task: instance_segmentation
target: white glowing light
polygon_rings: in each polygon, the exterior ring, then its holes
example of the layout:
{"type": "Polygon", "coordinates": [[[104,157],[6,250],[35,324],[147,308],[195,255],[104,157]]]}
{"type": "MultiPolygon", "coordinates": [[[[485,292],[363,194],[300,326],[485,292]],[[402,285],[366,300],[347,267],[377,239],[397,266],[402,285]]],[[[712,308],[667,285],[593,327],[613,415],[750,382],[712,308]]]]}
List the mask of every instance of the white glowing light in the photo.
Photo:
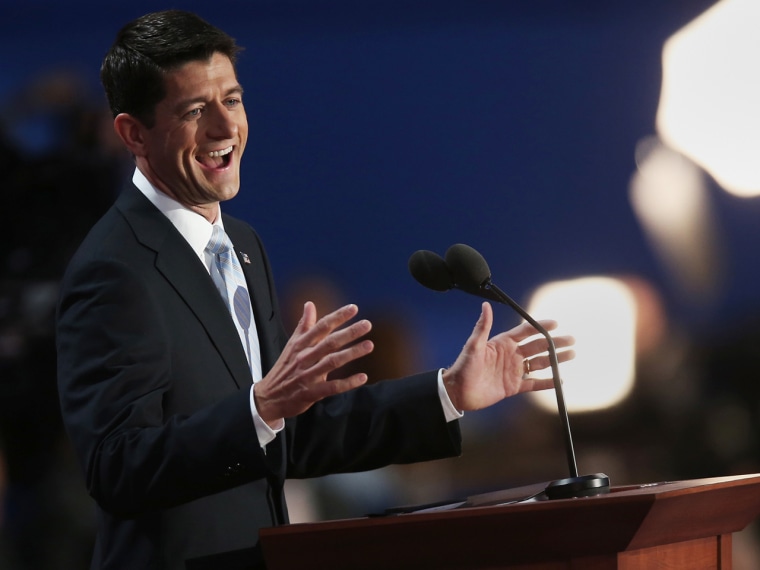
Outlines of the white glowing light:
{"type": "Polygon", "coordinates": [[[708,299],[719,289],[723,275],[720,232],[711,208],[704,174],[692,161],[662,143],[655,136],[641,141],[637,148],[637,169],[630,182],[630,198],[633,209],[647,236],[653,249],[684,293],[694,300],[708,299]]]}
{"type": "Polygon", "coordinates": [[[722,187],[736,195],[746,197],[760,195],[760,66],[760,3],[756,0],[722,0],[669,39],[663,48],[663,82],[656,123],[659,135],[667,144],[688,156],[713,176],[722,187]]]}
{"type": "MultiPolygon", "coordinates": [[[[528,312],[537,319],[546,318],[557,320],[562,329],[553,334],[572,334],[576,340],[575,348],[577,355],[574,360],[559,365],[568,412],[592,411],[611,407],[623,400],[632,391],[635,368],[636,301],[629,288],[619,280],[603,277],[589,277],[547,284],[538,289],[530,302],[528,312]]],[[[557,411],[557,404],[554,389],[530,394],[536,403],[545,409],[557,411]]],[[[552,377],[549,369],[543,377],[552,377]]]]}

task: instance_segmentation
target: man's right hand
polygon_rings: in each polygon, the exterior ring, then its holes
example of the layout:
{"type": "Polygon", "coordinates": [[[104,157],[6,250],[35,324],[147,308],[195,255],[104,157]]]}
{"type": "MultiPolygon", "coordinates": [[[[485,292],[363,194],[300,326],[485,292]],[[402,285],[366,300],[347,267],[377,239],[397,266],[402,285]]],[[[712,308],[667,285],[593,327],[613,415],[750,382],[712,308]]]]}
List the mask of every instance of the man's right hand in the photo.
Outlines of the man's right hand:
{"type": "Polygon", "coordinates": [[[260,381],[254,385],[254,395],[256,408],[261,418],[272,428],[282,420],[303,413],[315,403],[329,396],[349,391],[366,383],[367,375],[363,373],[354,374],[346,378],[327,380],[328,373],[368,354],[375,348],[370,339],[354,343],[372,329],[369,320],[361,320],[343,328],[343,326],[359,313],[356,305],[347,305],[317,320],[317,312],[314,304],[310,301],[304,304],[303,314],[294,332],[271,371],[260,381]]]}

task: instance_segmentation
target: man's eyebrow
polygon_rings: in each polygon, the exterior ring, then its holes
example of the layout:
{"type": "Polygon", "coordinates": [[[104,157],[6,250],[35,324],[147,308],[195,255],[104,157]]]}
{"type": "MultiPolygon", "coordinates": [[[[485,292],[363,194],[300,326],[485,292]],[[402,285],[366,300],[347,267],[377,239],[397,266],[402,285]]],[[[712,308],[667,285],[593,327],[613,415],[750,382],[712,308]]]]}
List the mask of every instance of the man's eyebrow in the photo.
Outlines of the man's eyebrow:
{"type": "MultiPolygon", "coordinates": [[[[209,99],[205,96],[201,95],[200,96],[189,98],[178,102],[175,108],[179,111],[199,103],[205,103],[209,99]]],[[[232,95],[238,95],[242,96],[244,92],[243,88],[240,84],[236,84],[225,91],[222,98],[226,98],[232,95]]]]}
{"type": "Polygon", "coordinates": [[[232,87],[225,92],[225,96],[236,94],[242,95],[244,93],[244,89],[243,88],[240,84],[236,84],[236,85],[232,87]]]}

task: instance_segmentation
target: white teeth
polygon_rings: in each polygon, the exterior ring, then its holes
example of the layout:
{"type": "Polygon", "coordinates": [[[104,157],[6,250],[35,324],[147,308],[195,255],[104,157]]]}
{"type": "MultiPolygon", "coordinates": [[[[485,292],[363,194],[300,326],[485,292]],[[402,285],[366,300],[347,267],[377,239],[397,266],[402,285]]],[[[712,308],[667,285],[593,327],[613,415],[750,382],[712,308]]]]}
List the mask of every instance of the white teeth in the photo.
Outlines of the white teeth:
{"type": "Polygon", "coordinates": [[[213,158],[214,157],[218,157],[223,156],[232,152],[234,146],[230,146],[225,149],[222,150],[209,152],[209,156],[213,158]]]}

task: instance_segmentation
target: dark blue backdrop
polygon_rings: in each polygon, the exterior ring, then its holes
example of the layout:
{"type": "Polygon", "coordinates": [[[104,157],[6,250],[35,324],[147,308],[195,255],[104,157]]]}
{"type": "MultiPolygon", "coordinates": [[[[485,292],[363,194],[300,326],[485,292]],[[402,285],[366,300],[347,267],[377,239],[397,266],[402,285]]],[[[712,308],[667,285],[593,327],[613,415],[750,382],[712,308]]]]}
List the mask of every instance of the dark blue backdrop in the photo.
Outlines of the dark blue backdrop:
{"type": "MultiPolygon", "coordinates": [[[[405,269],[408,257],[416,248],[443,251],[454,242],[468,242],[489,259],[495,280],[520,301],[542,281],[588,274],[636,273],[654,281],[669,301],[670,314],[698,332],[714,327],[726,327],[758,305],[760,273],[754,260],[758,201],[732,199],[713,187],[712,195],[728,244],[729,280],[710,305],[697,307],[681,299],[646,243],[628,202],[628,182],[635,169],[634,149],[638,140],[652,133],[659,94],[661,47],[667,37],[713,3],[709,0],[669,2],[647,1],[616,3],[591,1],[499,2],[454,1],[238,1],[221,4],[184,0],[171,6],[193,10],[235,36],[246,49],[239,64],[251,129],[240,195],[226,208],[253,223],[265,240],[281,285],[314,267],[331,274],[351,298],[366,307],[399,306],[413,318],[437,362],[452,357],[477,315],[477,302],[456,294],[434,295],[415,284],[405,269]]],[[[56,3],[50,1],[8,5],[0,38],[3,61],[0,87],[6,95],[40,72],[65,66],[81,71],[96,90],[99,63],[120,24],[144,12],[165,7],[158,2],[56,3]]],[[[514,319],[505,311],[503,325],[514,319]]]]}
{"type": "MultiPolygon", "coordinates": [[[[238,66],[251,128],[240,195],[223,208],[249,221],[265,240],[281,290],[314,270],[330,278],[369,315],[384,314],[412,328],[417,367],[444,366],[457,354],[477,317],[479,301],[457,293],[435,294],[418,286],[407,272],[407,259],[416,249],[444,250],[460,241],[478,248],[489,261],[495,281],[519,302],[544,281],[588,275],[636,274],[651,281],[663,295],[674,326],[653,351],[639,359],[635,394],[613,410],[572,417],[581,472],[605,471],[615,485],[758,471],[760,413],[759,362],[760,276],[755,250],[760,238],[760,201],[731,198],[712,183],[709,193],[722,234],[727,274],[715,296],[700,306],[675,286],[651,249],[630,207],[628,193],[637,142],[653,133],[661,80],[661,49],[666,38],[710,6],[714,0],[230,0],[226,2],[122,0],[108,2],[31,0],[3,4],[0,16],[0,134],[6,130],[20,153],[0,151],[4,212],[0,292],[0,567],[9,544],[28,562],[22,568],[86,567],[94,525],[78,467],[66,444],[58,415],[52,311],[56,283],[32,281],[55,277],[55,258],[78,240],[102,185],[97,177],[81,174],[97,152],[69,152],[54,171],[45,159],[56,141],[49,117],[27,112],[53,96],[52,87],[30,88],[39,78],[67,70],[84,79],[87,105],[105,105],[98,82],[99,63],[123,23],[149,11],[172,7],[192,10],[234,35],[246,49],[238,66]]],[[[566,473],[556,419],[514,397],[488,413],[468,414],[465,422],[466,459],[403,472],[399,480],[433,500],[478,491],[556,478],[566,473]]],[[[400,502],[380,475],[368,479],[340,480],[321,506],[326,510],[347,499],[349,511],[322,512],[322,516],[345,517],[400,502]]],[[[497,311],[497,328],[510,327],[518,319],[507,309],[497,311]]]]}

